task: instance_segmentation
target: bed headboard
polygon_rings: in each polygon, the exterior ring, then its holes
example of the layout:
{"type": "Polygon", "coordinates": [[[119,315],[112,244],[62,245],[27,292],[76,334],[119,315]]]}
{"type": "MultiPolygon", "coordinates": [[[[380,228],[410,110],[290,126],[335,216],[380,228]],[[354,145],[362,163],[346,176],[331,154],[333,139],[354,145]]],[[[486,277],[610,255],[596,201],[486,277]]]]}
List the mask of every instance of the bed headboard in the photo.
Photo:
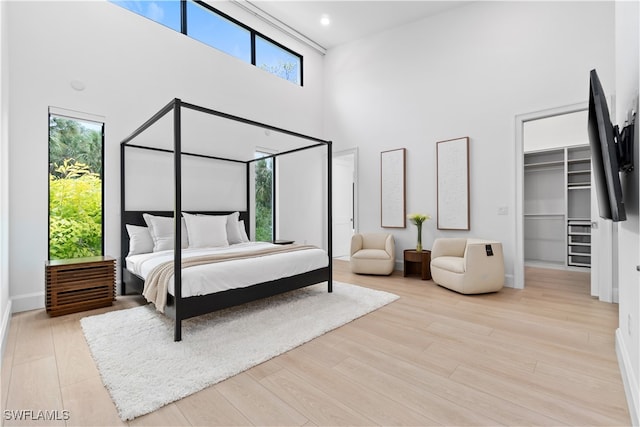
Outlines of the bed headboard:
{"type": "MultiPolygon", "coordinates": [[[[121,220],[121,258],[123,266],[124,264],[124,260],[129,252],[129,236],[125,226],[127,224],[142,226],[147,226],[146,222],[144,221],[143,214],[147,213],[148,214],[159,216],[173,217],[175,211],[158,211],[147,210],[143,211],[124,211],[121,220]]],[[[247,211],[184,211],[188,213],[208,215],[227,215],[235,212],[239,212],[239,219],[244,221],[246,232],[250,236],[249,216],[247,211]]]]}

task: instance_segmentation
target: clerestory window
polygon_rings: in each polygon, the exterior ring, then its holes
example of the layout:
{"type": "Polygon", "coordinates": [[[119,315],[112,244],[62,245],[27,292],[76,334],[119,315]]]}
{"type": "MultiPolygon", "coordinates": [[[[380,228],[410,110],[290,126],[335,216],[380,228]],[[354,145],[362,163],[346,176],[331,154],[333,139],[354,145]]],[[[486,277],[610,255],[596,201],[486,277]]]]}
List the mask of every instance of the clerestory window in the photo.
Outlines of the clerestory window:
{"type": "Polygon", "coordinates": [[[111,2],[131,11],[159,23],[219,50],[242,60],[283,79],[301,86],[303,85],[303,57],[285,46],[265,36],[248,26],[221,12],[203,1],[195,0],[161,0],[154,1],[110,0],[111,2]]]}

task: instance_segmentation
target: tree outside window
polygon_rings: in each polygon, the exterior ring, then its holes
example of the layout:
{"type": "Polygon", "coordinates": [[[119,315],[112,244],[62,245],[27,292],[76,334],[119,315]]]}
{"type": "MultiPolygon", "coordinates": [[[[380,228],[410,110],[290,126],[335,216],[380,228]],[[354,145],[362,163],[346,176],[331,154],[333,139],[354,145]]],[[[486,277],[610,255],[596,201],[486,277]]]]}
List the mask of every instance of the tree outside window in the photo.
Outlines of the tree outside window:
{"type": "Polygon", "coordinates": [[[256,65],[260,68],[288,81],[301,85],[301,58],[300,56],[277,45],[261,37],[256,36],[256,65]]]}
{"type": "Polygon", "coordinates": [[[103,124],[49,114],[49,260],[96,256],[103,255],[103,124]]]}
{"type": "MultiPolygon", "coordinates": [[[[255,215],[255,241],[273,241],[273,158],[266,159],[260,159],[255,162],[255,204],[256,208],[255,215]]],[[[256,152],[256,158],[269,153],[256,152]]]]}

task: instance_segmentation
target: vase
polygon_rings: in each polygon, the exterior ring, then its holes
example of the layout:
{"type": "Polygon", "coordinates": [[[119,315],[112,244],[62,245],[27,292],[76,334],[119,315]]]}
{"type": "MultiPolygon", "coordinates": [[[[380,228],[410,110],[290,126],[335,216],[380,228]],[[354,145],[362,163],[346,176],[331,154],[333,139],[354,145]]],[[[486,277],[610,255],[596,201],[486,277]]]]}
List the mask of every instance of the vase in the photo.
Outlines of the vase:
{"type": "Polygon", "coordinates": [[[422,252],[422,224],[416,224],[417,226],[417,240],[416,251],[418,252],[422,252]]]}

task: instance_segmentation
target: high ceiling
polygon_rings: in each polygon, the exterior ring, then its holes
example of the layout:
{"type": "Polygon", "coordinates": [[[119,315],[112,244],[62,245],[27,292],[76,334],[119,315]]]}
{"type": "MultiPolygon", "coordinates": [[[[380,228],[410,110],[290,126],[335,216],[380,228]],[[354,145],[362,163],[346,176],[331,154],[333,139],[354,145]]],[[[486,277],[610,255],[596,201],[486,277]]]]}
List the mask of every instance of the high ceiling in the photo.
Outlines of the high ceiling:
{"type": "Polygon", "coordinates": [[[370,1],[362,0],[329,1],[307,0],[262,0],[240,1],[236,3],[248,3],[254,9],[264,12],[324,48],[328,49],[373,34],[381,32],[434,15],[446,10],[470,3],[470,1],[438,1],[424,0],[402,1],[376,0],[370,1]],[[331,23],[325,27],[319,22],[323,16],[329,16],[331,23]]]}

